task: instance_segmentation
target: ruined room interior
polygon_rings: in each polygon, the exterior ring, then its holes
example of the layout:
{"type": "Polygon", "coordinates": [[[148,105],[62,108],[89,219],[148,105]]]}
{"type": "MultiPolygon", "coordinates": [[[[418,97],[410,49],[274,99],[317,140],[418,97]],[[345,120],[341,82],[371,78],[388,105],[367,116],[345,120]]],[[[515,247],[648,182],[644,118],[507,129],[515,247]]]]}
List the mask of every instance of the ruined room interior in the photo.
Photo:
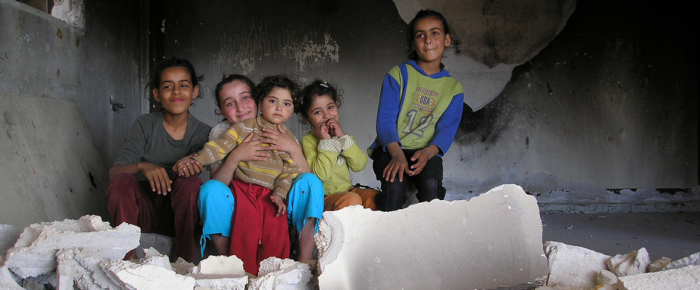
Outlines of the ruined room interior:
{"type": "MultiPolygon", "coordinates": [[[[542,235],[530,238],[559,242],[611,256],[647,249],[651,263],[663,257],[678,260],[700,252],[700,211],[698,115],[698,22],[690,1],[578,1],[572,0],[468,1],[446,0],[422,1],[225,1],[26,1],[0,0],[0,102],[3,115],[0,161],[0,222],[20,230],[32,224],[97,215],[109,221],[104,190],[109,180],[108,171],[135,118],[154,109],[145,90],[148,72],[165,56],[188,58],[205,78],[200,84],[204,97],[195,101],[189,113],[212,127],[223,119],[215,113],[213,89],[222,74],[239,73],[258,81],[270,74],[286,74],[303,85],[321,78],[342,89],[344,125],[365,149],[376,137],[374,124],[381,82],[388,69],[406,60],[405,25],[419,9],[431,8],[442,12],[450,23],[456,41],[443,58],[446,69],[464,85],[465,101],[462,121],[450,151],[444,157],[446,200],[471,202],[504,183],[518,185],[535,206],[542,235]]],[[[370,163],[363,171],[353,174],[354,182],[379,188],[370,163]]],[[[286,123],[300,139],[307,131],[295,117],[286,123]]],[[[489,285],[482,289],[514,285],[489,285]]],[[[494,226],[486,220],[481,228],[494,226]]]]}

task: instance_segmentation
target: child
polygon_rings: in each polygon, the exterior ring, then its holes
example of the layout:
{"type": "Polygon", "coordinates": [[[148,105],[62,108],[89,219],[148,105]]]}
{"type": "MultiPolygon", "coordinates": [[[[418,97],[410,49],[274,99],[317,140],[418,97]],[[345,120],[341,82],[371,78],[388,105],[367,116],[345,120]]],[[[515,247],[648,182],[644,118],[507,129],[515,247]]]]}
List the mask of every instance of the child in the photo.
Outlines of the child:
{"type": "MultiPolygon", "coordinates": [[[[257,276],[260,261],[270,257],[288,258],[290,249],[285,200],[294,178],[301,172],[299,164],[295,163],[288,152],[273,150],[269,157],[264,160],[245,161],[238,164],[231,185],[235,201],[235,210],[233,216],[230,253],[239,257],[243,262],[245,271],[257,276]]],[[[201,151],[193,159],[205,166],[221,160],[231,151],[246,140],[251,140],[248,136],[253,133],[253,140],[259,140],[264,127],[278,131],[278,124],[286,132],[283,123],[289,119],[299,98],[299,88],[295,83],[283,76],[271,76],[265,78],[258,86],[258,106],[262,113],[256,117],[234,124],[218,139],[206,143],[201,151]]]]}
{"type": "Polygon", "coordinates": [[[411,180],[416,185],[418,201],[429,201],[436,198],[444,200],[445,190],[442,185],[443,169],[441,157],[447,152],[454,138],[461,118],[464,95],[462,85],[447,72],[441,62],[444,50],[451,45],[450,30],[446,20],[440,13],[430,10],[420,10],[408,26],[409,61],[391,69],[383,81],[376,124],[377,138],[368,150],[373,161],[373,168],[377,178],[381,181],[382,191],[377,197],[377,206],[379,210],[390,211],[400,209],[406,201],[407,180],[411,180]]]}
{"type": "Polygon", "coordinates": [[[378,192],[372,189],[364,189],[353,187],[350,178],[350,170],[357,172],[363,170],[367,162],[367,156],[358,146],[354,138],[350,135],[345,133],[339,122],[339,113],[338,109],[343,103],[335,88],[324,81],[317,80],[305,87],[302,92],[302,103],[297,112],[301,114],[304,120],[311,125],[311,129],[301,140],[302,148],[312,172],[322,180],[325,192],[324,205],[325,210],[331,211],[354,205],[361,205],[366,208],[377,210],[373,199],[378,192]]]}
{"type": "MultiPolygon", "coordinates": [[[[152,90],[153,98],[162,105],[163,110],[138,117],[132,127],[127,140],[121,147],[109,172],[111,180],[106,189],[111,220],[115,226],[125,222],[139,226],[143,234],[153,232],[161,234],[175,236],[173,260],[179,257],[192,262],[198,255],[195,250],[194,232],[200,220],[196,204],[199,186],[203,183],[197,175],[178,177],[171,168],[180,166],[182,158],[199,150],[207,140],[207,133],[211,127],[197,120],[188,110],[193,100],[199,97],[198,81],[202,79],[196,75],[194,68],[188,60],[173,58],[163,60],[151,75],[149,86],[152,90]]],[[[134,258],[132,251],[128,258],[134,258]]]]}
{"type": "MultiPolygon", "coordinates": [[[[203,233],[200,243],[204,252],[206,240],[211,239],[219,255],[228,255],[232,218],[234,210],[234,199],[229,187],[239,163],[247,161],[263,161],[270,155],[262,149],[276,148],[289,154],[293,160],[297,160],[303,172],[309,172],[308,166],[297,141],[292,135],[283,134],[275,130],[265,129],[265,133],[259,134],[266,139],[260,140],[250,140],[254,134],[249,134],[247,138],[232,151],[228,155],[223,162],[217,162],[211,165],[211,179],[201,187],[198,202],[200,217],[203,222],[203,233]],[[274,146],[260,147],[260,143],[267,143],[274,146]]],[[[314,243],[313,236],[323,212],[322,198],[323,190],[320,180],[310,173],[302,173],[295,181],[289,195],[288,216],[290,220],[301,234],[299,260],[303,262],[311,259],[314,243]]],[[[248,77],[234,74],[224,76],[215,88],[216,104],[225,120],[211,130],[209,140],[219,139],[235,123],[257,117],[257,110],[255,85],[248,77]]]]}

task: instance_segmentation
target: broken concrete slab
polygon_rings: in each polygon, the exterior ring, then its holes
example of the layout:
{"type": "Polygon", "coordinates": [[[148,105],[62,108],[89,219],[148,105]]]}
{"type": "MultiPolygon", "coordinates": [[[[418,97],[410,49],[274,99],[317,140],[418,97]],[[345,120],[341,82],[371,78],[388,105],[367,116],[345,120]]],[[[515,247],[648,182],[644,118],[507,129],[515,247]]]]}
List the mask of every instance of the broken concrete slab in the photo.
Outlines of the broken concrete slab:
{"type": "Polygon", "coordinates": [[[645,290],[668,289],[700,289],[700,266],[691,265],[686,267],[650,273],[622,277],[618,277],[621,282],[623,290],[645,290]]]}
{"type": "Polygon", "coordinates": [[[668,270],[680,268],[685,267],[691,265],[700,265],[700,252],[689,255],[689,256],[672,262],[667,265],[662,269],[664,270],[668,270]]]}
{"type": "Polygon", "coordinates": [[[606,263],[611,257],[585,248],[552,241],[548,241],[543,244],[548,260],[550,273],[548,274],[546,286],[559,289],[593,289],[596,285],[597,279],[600,272],[607,269],[606,263]]]}
{"type": "Polygon", "coordinates": [[[107,224],[102,222],[101,217],[97,216],[84,216],[77,220],[66,219],[62,221],[34,224],[24,229],[14,247],[7,251],[6,266],[20,277],[25,278],[50,273],[57,267],[56,255],[59,250],[64,249],[82,248],[91,250],[104,259],[121,259],[129,251],[135,248],[138,244],[140,232],[140,228],[125,223],[113,229],[107,224]]]}
{"type": "Polygon", "coordinates": [[[123,289],[150,289],[189,290],[193,289],[195,285],[195,279],[191,277],[180,275],[171,270],[152,265],[143,265],[134,263],[129,261],[117,260],[101,261],[100,266],[107,274],[114,283],[119,285],[123,289]]]}
{"type": "Polygon", "coordinates": [[[234,275],[226,275],[204,274],[191,274],[189,276],[195,279],[195,289],[229,290],[245,290],[247,284],[248,286],[249,278],[247,275],[240,276],[234,275]]]}
{"type": "Polygon", "coordinates": [[[358,207],[350,207],[337,211],[325,212],[321,225],[321,232],[316,237],[316,243],[319,249],[319,288],[324,289],[483,289],[523,284],[548,275],[547,261],[542,248],[542,227],[536,200],[533,196],[527,195],[518,185],[502,185],[470,200],[454,201],[450,202],[435,200],[428,203],[421,203],[393,212],[375,212],[358,207]]]}
{"type": "Polygon", "coordinates": [[[222,275],[227,275],[246,276],[242,260],[235,255],[229,256],[210,256],[199,263],[192,271],[193,274],[222,275]]]}
{"type": "Polygon", "coordinates": [[[104,261],[100,255],[89,249],[68,249],[66,250],[61,250],[57,253],[56,257],[58,264],[57,270],[58,286],[59,289],[74,289],[73,286],[79,289],[121,289],[121,286],[113,282],[100,266],[100,263],[104,261]]]}
{"type": "Polygon", "coordinates": [[[618,277],[641,274],[646,273],[650,263],[650,259],[648,253],[645,248],[640,248],[639,250],[626,254],[619,254],[610,258],[607,263],[608,269],[618,277]]]}
{"type": "MultiPolygon", "coordinates": [[[[289,259],[280,259],[273,256],[262,261],[259,270],[259,277],[250,279],[250,284],[247,290],[272,290],[279,289],[300,290],[309,289],[309,283],[312,277],[312,274],[308,264],[299,262],[289,259]]],[[[336,289],[334,288],[326,288],[329,289],[336,289]]]]}

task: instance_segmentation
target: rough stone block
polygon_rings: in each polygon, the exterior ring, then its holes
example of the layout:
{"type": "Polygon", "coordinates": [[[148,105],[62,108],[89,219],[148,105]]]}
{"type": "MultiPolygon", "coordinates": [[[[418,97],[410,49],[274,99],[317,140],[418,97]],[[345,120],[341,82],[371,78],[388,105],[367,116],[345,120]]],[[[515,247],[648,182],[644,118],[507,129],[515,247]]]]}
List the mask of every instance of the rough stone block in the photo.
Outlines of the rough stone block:
{"type": "Polygon", "coordinates": [[[650,259],[648,253],[645,248],[641,248],[638,250],[625,255],[621,254],[616,255],[608,260],[607,265],[609,270],[619,277],[641,274],[646,273],[646,270],[650,263],[650,259]]]}
{"type": "Polygon", "coordinates": [[[320,289],[484,289],[523,284],[548,275],[547,261],[542,248],[542,226],[536,199],[515,185],[502,185],[470,200],[424,202],[393,212],[373,212],[358,206],[324,213],[320,234],[315,237],[319,249],[320,289]]]}
{"type": "Polygon", "coordinates": [[[143,265],[121,260],[101,261],[100,266],[108,275],[113,282],[120,285],[122,289],[134,289],[155,290],[159,289],[168,290],[190,290],[194,288],[195,282],[194,278],[177,274],[173,271],[161,267],[150,265],[143,265]]]}
{"type": "Polygon", "coordinates": [[[564,244],[559,242],[547,241],[544,245],[547,254],[550,271],[546,286],[559,289],[593,289],[596,285],[597,277],[600,272],[607,269],[606,262],[609,260],[610,256],[581,247],[564,244]]]}
{"type": "Polygon", "coordinates": [[[647,290],[670,289],[683,290],[700,289],[700,266],[693,266],[695,265],[681,268],[661,271],[657,272],[620,277],[619,278],[622,284],[622,289],[631,290],[647,290]]]}
{"type": "MultiPolygon", "coordinates": [[[[289,259],[280,259],[273,256],[262,261],[259,270],[259,276],[250,280],[250,284],[247,290],[272,290],[279,289],[300,290],[309,289],[308,284],[312,277],[308,264],[302,263],[289,259]]],[[[340,288],[326,288],[329,289],[351,289],[342,287],[340,288]]]]}
{"type": "Polygon", "coordinates": [[[56,254],[60,249],[69,249],[80,248],[92,250],[104,259],[121,259],[129,251],[138,245],[140,229],[134,225],[123,224],[113,229],[101,221],[101,216],[84,216],[77,220],[66,219],[62,221],[34,224],[24,229],[14,247],[7,251],[6,264],[14,273],[23,278],[49,273],[57,267],[56,254]]]}

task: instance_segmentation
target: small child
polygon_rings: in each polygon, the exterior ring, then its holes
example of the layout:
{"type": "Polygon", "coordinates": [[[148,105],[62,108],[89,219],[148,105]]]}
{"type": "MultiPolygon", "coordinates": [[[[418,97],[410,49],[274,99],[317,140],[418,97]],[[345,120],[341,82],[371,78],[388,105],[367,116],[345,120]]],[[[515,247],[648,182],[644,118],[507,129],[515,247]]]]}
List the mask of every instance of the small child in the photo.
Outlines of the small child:
{"type": "Polygon", "coordinates": [[[442,184],[443,173],[442,156],[447,152],[454,138],[461,119],[464,95],[462,85],[447,72],[441,62],[445,49],[451,45],[450,29],[445,18],[438,12],[430,10],[420,10],[408,26],[409,61],[393,68],[386,74],[382,86],[376,124],[377,138],[368,150],[373,161],[373,167],[376,177],[381,181],[382,191],[377,197],[378,210],[389,211],[400,209],[406,201],[407,181],[411,180],[416,186],[418,200],[422,202],[434,199],[444,199],[445,190],[442,184]]]}
{"type": "Polygon", "coordinates": [[[316,80],[302,90],[302,104],[296,111],[311,125],[311,129],[301,140],[302,149],[312,171],[323,183],[325,193],[324,208],[329,211],[338,210],[348,206],[359,205],[376,211],[374,199],[378,192],[373,189],[364,189],[353,187],[350,178],[350,170],[358,172],[364,169],[367,163],[367,156],[358,146],[356,140],[350,135],[345,133],[339,122],[339,108],[342,103],[342,99],[338,94],[336,89],[325,81],[316,80]]]}
{"type": "MultiPolygon", "coordinates": [[[[300,172],[300,166],[293,161],[287,152],[273,150],[270,156],[262,161],[247,161],[241,162],[235,172],[235,177],[231,183],[235,200],[235,208],[232,224],[230,254],[238,256],[243,262],[245,271],[257,276],[260,262],[268,257],[289,258],[290,247],[285,200],[294,179],[300,172]]],[[[264,128],[277,130],[279,124],[287,134],[293,135],[282,124],[289,119],[299,98],[299,88],[294,82],[284,76],[268,76],[257,87],[258,106],[262,113],[256,117],[234,124],[219,139],[208,141],[194,159],[203,165],[208,165],[221,160],[230,152],[245,140],[249,140],[248,135],[253,134],[252,140],[265,139],[260,136],[264,128]]]]}

